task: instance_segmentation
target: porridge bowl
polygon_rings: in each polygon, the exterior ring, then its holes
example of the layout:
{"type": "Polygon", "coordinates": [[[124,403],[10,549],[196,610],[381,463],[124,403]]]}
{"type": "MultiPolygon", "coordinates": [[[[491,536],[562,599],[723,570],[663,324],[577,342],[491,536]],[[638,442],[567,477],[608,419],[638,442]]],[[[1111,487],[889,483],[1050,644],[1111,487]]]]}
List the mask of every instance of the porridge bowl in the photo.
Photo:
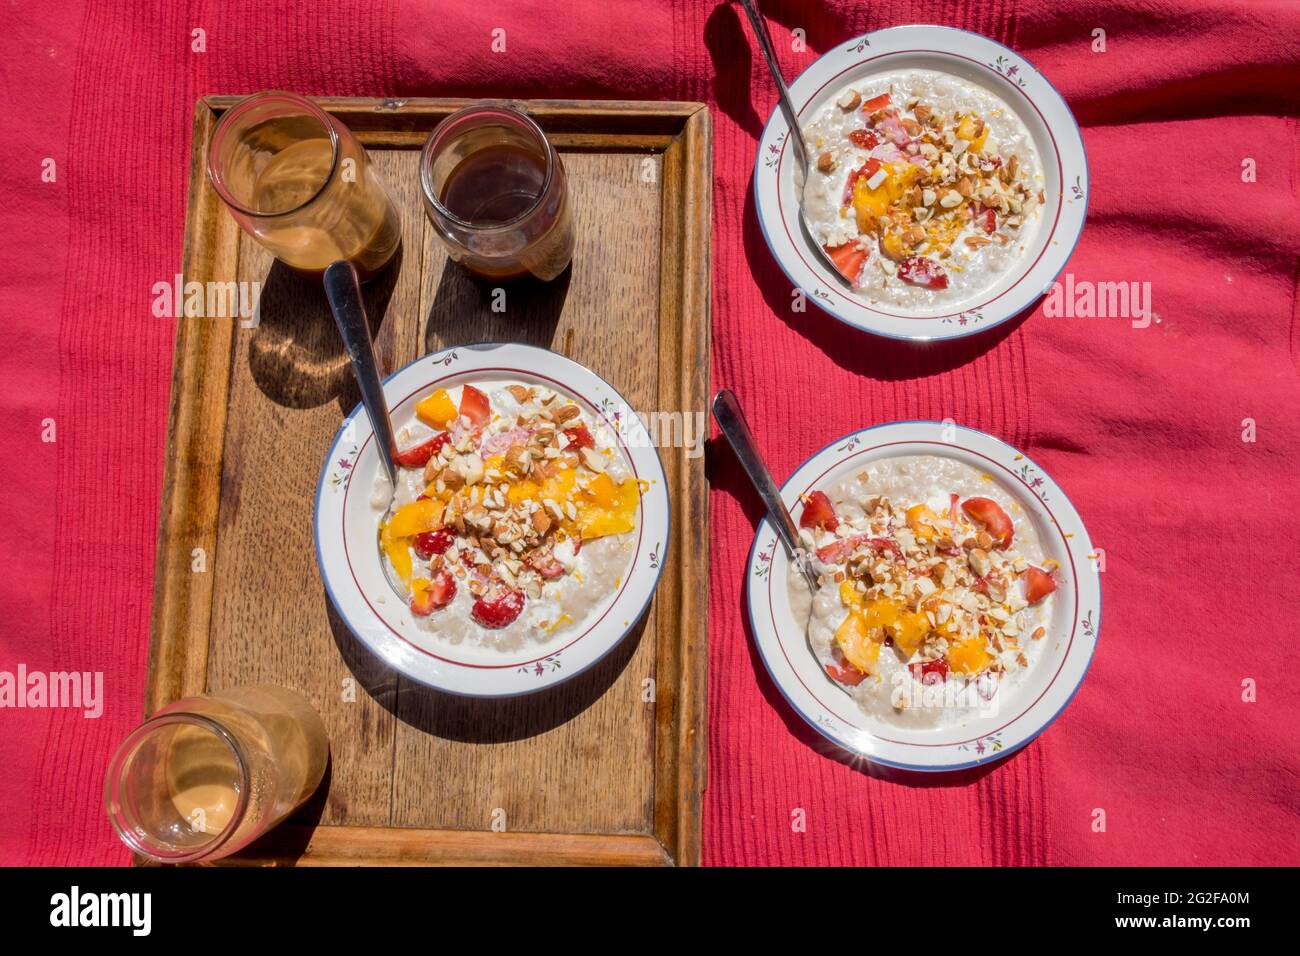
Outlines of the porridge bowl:
{"type": "Polygon", "coordinates": [[[794,148],[782,113],[775,110],[761,137],[754,175],[755,210],[767,244],[787,277],[822,309],[852,326],[888,337],[915,340],[954,338],[991,328],[1029,308],[1051,285],[1066,263],[1082,231],[1087,209],[1088,169],[1081,136],[1070,109],[1046,79],[1018,54],[985,37],[945,27],[911,26],[883,30],[847,43],[818,59],[790,87],[811,156],[804,206],[811,235],[799,227],[794,148]],[[821,244],[841,273],[835,277],[810,245],[821,244]]]}
{"type": "Polygon", "coordinates": [[[898,422],[849,434],[811,457],[782,487],[782,496],[800,528],[800,539],[820,586],[811,594],[766,521],[758,529],[747,569],[747,608],[760,658],[786,700],[813,728],[845,750],[885,766],[930,771],[958,769],[1011,753],[1041,733],[1069,703],[1086,673],[1100,629],[1100,589],[1096,555],[1079,516],[1054,481],[1019,451],[984,433],[940,422],[898,422]]]}
{"type": "Polygon", "coordinates": [[[662,464],[641,421],[613,389],[591,371],[550,351],[521,345],[485,345],[450,349],[418,360],[386,379],[385,386],[398,447],[398,485],[392,492],[366,415],[358,407],[343,423],[324,463],[316,495],[315,528],[318,558],[326,590],[340,617],[362,644],[395,670],[436,689],[471,696],[511,696],[540,690],[577,675],[607,654],[638,624],[656,589],[669,536],[669,504],[662,464]]]}

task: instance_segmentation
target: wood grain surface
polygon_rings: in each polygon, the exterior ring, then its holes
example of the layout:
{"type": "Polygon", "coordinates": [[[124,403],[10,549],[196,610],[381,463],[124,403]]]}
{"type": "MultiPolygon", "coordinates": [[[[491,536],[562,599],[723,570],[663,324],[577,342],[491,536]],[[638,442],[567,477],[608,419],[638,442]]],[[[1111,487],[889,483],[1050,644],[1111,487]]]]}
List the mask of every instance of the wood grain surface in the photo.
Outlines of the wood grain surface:
{"type": "MultiPolygon", "coordinates": [[[[156,588],[148,711],[195,692],[263,681],[298,689],[312,701],[330,730],[331,768],[318,794],[290,823],[231,863],[289,863],[697,863],[705,757],[707,503],[702,457],[688,458],[683,448],[661,448],[673,509],[673,537],[659,591],[645,617],[615,652],[589,671],[545,693],[498,702],[440,694],[400,677],[370,657],[332,611],[319,576],[312,537],[312,506],[322,453],[359,396],[319,284],[288,270],[238,230],[207,183],[201,166],[216,116],[235,99],[213,96],[196,107],[185,279],[261,282],[258,322],[250,328],[229,320],[185,319],[178,337],[156,588]],[[192,571],[196,547],[209,557],[204,572],[192,571]]],[[[359,132],[403,219],[399,260],[364,289],[381,359],[388,372],[445,346],[514,340],[554,349],[588,366],[618,389],[638,411],[704,412],[708,393],[710,125],[699,104],[532,102],[524,104],[559,147],[572,188],[577,243],[572,269],[554,283],[507,286],[505,312],[492,310],[492,291],[451,264],[422,210],[417,171],[419,148],[428,132],[463,100],[318,100],[359,132]]]]}

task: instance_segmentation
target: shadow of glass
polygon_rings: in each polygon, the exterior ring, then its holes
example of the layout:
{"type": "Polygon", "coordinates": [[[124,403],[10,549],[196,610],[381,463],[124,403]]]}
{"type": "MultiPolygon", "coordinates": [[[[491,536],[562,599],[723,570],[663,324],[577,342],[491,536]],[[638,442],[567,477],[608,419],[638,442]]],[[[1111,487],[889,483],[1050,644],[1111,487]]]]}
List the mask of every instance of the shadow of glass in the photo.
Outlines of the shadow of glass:
{"type": "Polygon", "coordinates": [[[572,273],[572,265],[550,283],[528,278],[506,282],[478,278],[449,260],[443,268],[426,323],[424,348],[426,355],[449,346],[470,345],[486,342],[514,342],[555,349],[553,342],[567,296],[572,273]]]}
{"type": "Polygon", "coordinates": [[[243,858],[266,859],[271,858],[287,862],[296,861],[303,856],[328,804],[332,774],[332,757],[327,762],[320,784],[307,801],[286,819],[233,856],[234,861],[243,858]]]}
{"type": "MultiPolygon", "coordinates": [[[[294,409],[311,409],[336,400],[346,415],[361,399],[319,278],[298,273],[276,260],[263,283],[258,306],[258,319],[247,348],[250,372],[259,389],[275,404],[294,409]]],[[[388,268],[361,287],[373,336],[378,337],[401,267],[402,250],[400,246],[388,268]]]]}

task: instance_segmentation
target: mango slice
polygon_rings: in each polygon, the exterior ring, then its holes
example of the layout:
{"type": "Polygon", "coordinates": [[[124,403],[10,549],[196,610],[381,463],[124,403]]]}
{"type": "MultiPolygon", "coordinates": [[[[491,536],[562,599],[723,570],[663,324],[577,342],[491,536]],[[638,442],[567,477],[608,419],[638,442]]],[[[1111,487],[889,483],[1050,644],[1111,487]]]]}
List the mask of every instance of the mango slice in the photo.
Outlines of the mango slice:
{"type": "Polygon", "coordinates": [[[610,480],[609,484],[613,498],[607,503],[577,501],[579,531],[584,538],[593,538],[628,532],[635,528],[635,517],[642,489],[636,479],[627,479],[617,485],[610,480]]]}
{"type": "Polygon", "coordinates": [[[869,674],[873,673],[878,662],[881,644],[871,638],[865,618],[861,612],[855,610],[850,612],[835,632],[835,640],[847,661],[861,672],[869,674]]]}
{"type": "Polygon", "coordinates": [[[420,499],[400,507],[394,513],[387,527],[389,534],[396,538],[408,537],[428,531],[438,530],[441,526],[441,521],[445,506],[443,502],[438,500],[420,499]]]}
{"type": "Polygon", "coordinates": [[[921,645],[930,629],[929,620],[923,612],[912,611],[904,605],[881,597],[867,606],[865,616],[868,627],[875,629],[882,628],[887,632],[901,655],[905,658],[910,657],[921,645]]]}
{"type": "Polygon", "coordinates": [[[906,523],[918,540],[927,541],[936,536],[938,523],[941,519],[939,515],[924,504],[917,504],[907,509],[905,517],[906,523]]]}
{"type": "Polygon", "coordinates": [[[443,429],[453,420],[457,417],[459,413],[456,405],[452,402],[448,393],[445,389],[439,389],[416,404],[416,415],[421,421],[434,428],[443,429]]]}
{"type": "Polygon", "coordinates": [[[978,638],[970,638],[950,646],[946,656],[951,671],[961,674],[972,675],[980,673],[992,663],[992,656],[986,651],[982,640],[978,638]]]}
{"type": "Polygon", "coordinates": [[[590,482],[584,492],[587,497],[597,505],[607,508],[615,504],[618,490],[613,481],[607,473],[600,473],[590,482]]]}
{"type": "MultiPolygon", "coordinates": [[[[512,504],[519,505],[531,500],[541,505],[548,500],[553,501],[566,516],[556,522],[566,532],[589,539],[628,532],[635,528],[635,518],[642,488],[634,478],[617,483],[606,473],[597,474],[584,489],[577,485],[577,471],[567,467],[539,483],[530,479],[515,482],[509,487],[506,497],[512,504]],[[568,518],[566,503],[572,503],[577,520],[568,518]]],[[[548,517],[556,521],[554,512],[547,510],[548,517]]]]}
{"type": "Polygon", "coordinates": [[[893,203],[897,202],[912,185],[920,173],[919,167],[909,162],[902,161],[883,165],[888,175],[874,190],[868,186],[868,177],[861,177],[855,182],[852,199],[859,232],[872,234],[876,233],[880,219],[884,217],[893,203]]]}
{"type": "Polygon", "coordinates": [[[413,565],[409,539],[394,536],[391,531],[391,522],[381,526],[381,544],[388,559],[393,566],[400,579],[409,587],[411,582],[413,565]]]}

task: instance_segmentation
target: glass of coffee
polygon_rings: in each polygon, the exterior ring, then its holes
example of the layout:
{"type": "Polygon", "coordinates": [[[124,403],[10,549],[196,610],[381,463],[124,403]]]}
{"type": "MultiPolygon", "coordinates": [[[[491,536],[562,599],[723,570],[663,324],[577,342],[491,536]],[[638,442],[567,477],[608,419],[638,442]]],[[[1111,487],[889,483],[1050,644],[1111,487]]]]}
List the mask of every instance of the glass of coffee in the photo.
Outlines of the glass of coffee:
{"type": "Polygon", "coordinates": [[[225,111],[214,130],[207,160],[208,176],[214,188],[244,230],[287,265],[316,276],[335,260],[350,260],[364,279],[375,275],[392,259],[400,240],[400,219],[365,151],[346,126],[311,101],[287,92],[263,92],[247,97],[225,111]]]}
{"type": "Polygon", "coordinates": [[[160,710],[126,738],[111,759],[105,783],[105,809],[119,837],[136,853],[158,863],[187,863],[217,859],[238,851],[271,829],[309,798],[321,781],[328,758],[328,743],[323,723],[306,699],[291,690],[267,685],[253,685],[180,700],[160,710]]]}
{"type": "Polygon", "coordinates": [[[421,191],[426,212],[454,261],[487,280],[504,281],[530,276],[547,282],[559,276],[571,262],[574,248],[574,230],[569,189],[561,159],[536,122],[524,113],[501,104],[465,108],[446,117],[431,134],[423,149],[420,164],[421,191]]]}

